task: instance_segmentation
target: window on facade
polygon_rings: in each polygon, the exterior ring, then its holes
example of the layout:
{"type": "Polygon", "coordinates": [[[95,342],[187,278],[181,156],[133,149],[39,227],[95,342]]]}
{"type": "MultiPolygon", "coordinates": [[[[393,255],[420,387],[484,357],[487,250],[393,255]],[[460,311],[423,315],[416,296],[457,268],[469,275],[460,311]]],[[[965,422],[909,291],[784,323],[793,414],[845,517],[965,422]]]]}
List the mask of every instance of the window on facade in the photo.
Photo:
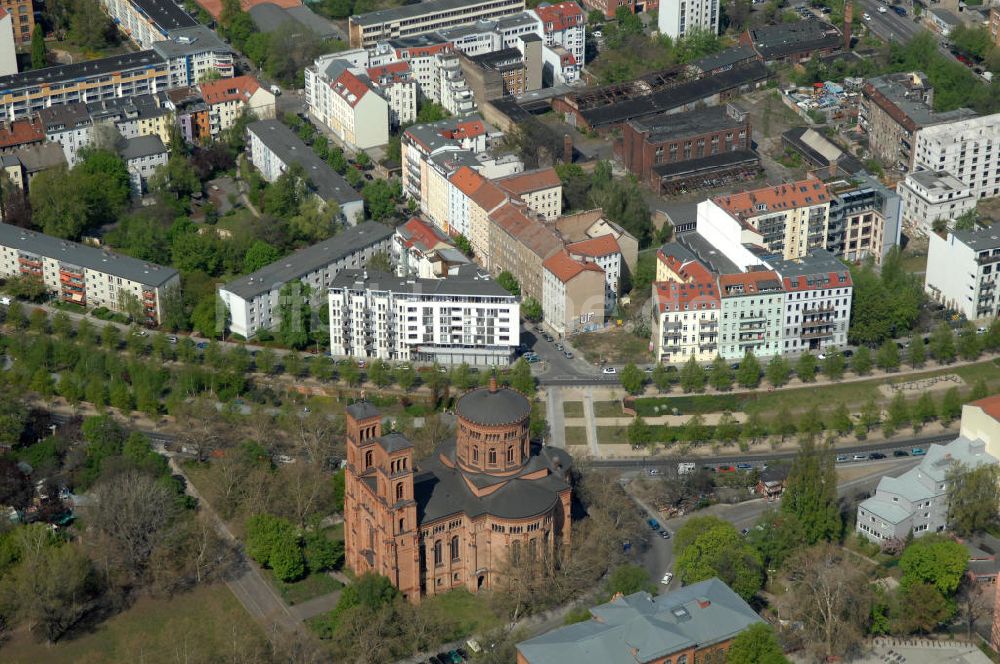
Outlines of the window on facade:
{"type": "Polygon", "coordinates": [[[452,560],[458,560],[460,557],[459,545],[460,541],[458,536],[452,536],[450,544],[450,554],[452,560]]]}
{"type": "Polygon", "coordinates": [[[434,566],[439,566],[443,564],[442,549],[442,542],[438,540],[434,542],[433,553],[434,566]]]}
{"type": "Polygon", "coordinates": [[[507,451],[507,462],[509,463],[513,463],[514,459],[514,447],[512,446],[508,446],[507,451]]]}
{"type": "Polygon", "coordinates": [[[520,543],[521,542],[517,541],[512,542],[510,550],[511,562],[515,564],[519,563],[520,559],[520,543]]]}
{"type": "Polygon", "coordinates": [[[400,501],[403,500],[404,494],[404,487],[402,482],[396,483],[396,501],[400,501]]]}
{"type": "Polygon", "coordinates": [[[398,532],[401,533],[405,530],[405,520],[404,518],[400,518],[398,522],[398,532]]]}
{"type": "Polygon", "coordinates": [[[478,462],[479,458],[479,453],[478,446],[473,446],[472,453],[472,461],[474,462],[478,462]]]}
{"type": "Polygon", "coordinates": [[[497,454],[495,448],[490,448],[488,454],[488,464],[497,464],[497,454]]]}
{"type": "Polygon", "coordinates": [[[372,451],[366,451],[364,459],[364,468],[366,469],[372,466],[372,451]]]}

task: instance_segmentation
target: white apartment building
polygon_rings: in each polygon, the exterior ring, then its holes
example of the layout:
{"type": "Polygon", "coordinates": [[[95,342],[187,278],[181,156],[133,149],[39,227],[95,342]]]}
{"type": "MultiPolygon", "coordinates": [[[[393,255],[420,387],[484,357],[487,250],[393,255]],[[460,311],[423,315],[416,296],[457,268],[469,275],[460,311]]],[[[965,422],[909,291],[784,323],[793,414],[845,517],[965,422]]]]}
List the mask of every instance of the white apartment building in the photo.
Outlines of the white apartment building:
{"type": "Polygon", "coordinates": [[[659,7],[658,25],[660,33],[668,36],[675,40],[685,37],[695,30],[703,30],[715,35],[719,33],[719,0],[661,0],[659,7]]]}
{"type": "Polygon", "coordinates": [[[566,249],[570,256],[575,260],[594,263],[602,270],[605,282],[605,293],[604,308],[606,314],[611,315],[614,311],[618,300],[621,282],[623,259],[621,248],[612,234],[602,236],[567,244],[566,249]]]}
{"type": "Polygon", "coordinates": [[[169,153],[159,136],[151,135],[129,139],[126,141],[120,155],[129,173],[133,195],[141,196],[148,191],[148,181],[155,173],[157,169],[167,164],[169,153]]]}
{"type": "Polygon", "coordinates": [[[950,231],[945,239],[934,233],[929,234],[928,258],[925,279],[925,291],[935,300],[963,314],[970,320],[993,318],[1000,315],[1000,298],[998,286],[1000,267],[1000,226],[994,226],[968,231],[950,231]]]}
{"type": "Polygon", "coordinates": [[[436,71],[436,75],[432,81],[429,97],[438,103],[451,114],[460,117],[476,112],[477,107],[473,92],[466,80],[457,54],[449,52],[435,55],[433,59],[433,66],[436,71]]]}
{"type": "MultiPolygon", "coordinates": [[[[233,49],[223,42],[214,31],[203,25],[197,24],[192,26],[170,30],[169,35],[166,39],[152,43],[150,47],[169,64],[170,88],[193,86],[202,82],[207,75],[217,73],[224,79],[234,76],[235,58],[233,49]]],[[[156,0],[145,0],[151,2],[156,0]]]]}
{"type": "Polygon", "coordinates": [[[247,75],[201,83],[198,87],[206,104],[209,108],[210,135],[215,136],[235,125],[245,112],[249,112],[258,120],[274,119],[276,115],[276,96],[265,88],[253,77],[247,75]]]}
{"type": "Polygon", "coordinates": [[[309,287],[312,306],[323,306],[327,289],[333,284],[335,277],[344,270],[363,268],[376,253],[390,253],[393,229],[373,221],[367,221],[341,232],[331,238],[296,252],[251,274],[240,277],[218,289],[218,294],[229,312],[231,332],[249,339],[263,329],[274,329],[279,323],[279,298],[282,287],[287,283],[298,281],[309,287]]]}
{"type": "Polygon", "coordinates": [[[163,298],[169,289],[180,287],[180,276],[174,269],[144,262],[133,258],[6,224],[0,223],[0,274],[3,278],[22,276],[39,278],[45,285],[48,291],[61,302],[76,304],[82,307],[104,307],[119,312],[127,312],[137,303],[141,305],[144,317],[140,322],[152,325],[160,324],[163,314],[163,298]]]}
{"type": "Polygon", "coordinates": [[[975,208],[976,199],[969,187],[946,171],[918,170],[907,175],[904,181],[896,186],[902,202],[902,219],[904,223],[927,234],[931,233],[935,221],[944,220],[950,229],[953,225],[954,220],[966,212],[975,208]]]}
{"type": "Polygon", "coordinates": [[[520,199],[531,211],[549,221],[553,221],[562,215],[562,182],[554,168],[550,167],[523,172],[496,180],[496,184],[512,196],[520,199]]]}
{"type": "Polygon", "coordinates": [[[149,48],[155,42],[167,39],[172,30],[180,28],[190,28],[198,25],[197,21],[186,12],[182,5],[167,1],[155,0],[101,0],[101,5],[114,21],[120,31],[140,48],[149,48]]]}
{"type": "Polygon", "coordinates": [[[875,495],[861,502],[857,509],[856,532],[878,545],[888,540],[904,541],[911,533],[917,537],[946,530],[948,510],[948,473],[959,463],[969,469],[997,463],[997,459],[987,453],[985,440],[970,439],[962,435],[946,445],[931,444],[920,465],[897,477],[883,477],[876,488],[875,495]]]}
{"type": "Polygon", "coordinates": [[[10,13],[6,10],[0,7],[0,77],[18,73],[16,50],[13,31],[13,19],[10,13]]]}
{"type": "Polygon", "coordinates": [[[415,122],[417,114],[418,84],[412,77],[408,63],[401,61],[367,68],[367,74],[374,87],[387,101],[390,115],[389,119],[391,127],[397,127],[415,122]]]}
{"type": "Polygon", "coordinates": [[[976,199],[1000,195],[1000,113],[984,116],[980,116],[926,127],[917,132],[914,149],[914,170],[947,171],[967,186],[976,199]]]}
{"type": "Polygon", "coordinates": [[[388,140],[389,122],[389,103],[373,89],[372,82],[364,70],[353,66],[347,61],[334,59],[322,66],[315,64],[305,69],[305,96],[309,114],[332,131],[348,148],[361,150],[386,144],[388,140]]]}
{"type": "Polygon", "coordinates": [[[400,278],[386,273],[363,270],[347,270],[338,275],[328,291],[331,352],[334,356],[459,364],[464,362],[474,366],[503,366],[510,362],[519,343],[519,305],[517,299],[471,265],[457,275],[442,279],[400,278]]]}
{"type": "Polygon", "coordinates": [[[401,138],[402,182],[404,193],[419,202],[427,198],[427,180],[431,157],[447,152],[467,151],[478,155],[488,150],[502,134],[483,121],[479,115],[462,118],[450,118],[433,123],[418,125],[407,128],[401,138]]]}
{"type": "Polygon", "coordinates": [[[781,277],[785,291],[784,314],[784,328],[782,332],[783,352],[794,354],[840,347],[846,345],[850,317],[853,288],[850,272],[847,267],[826,250],[817,249],[802,257],[790,260],[769,260],[767,264],[781,277]]]}
{"type": "Polygon", "coordinates": [[[727,360],[739,360],[749,351],[759,358],[783,353],[782,336],[786,294],[782,280],[775,271],[752,271],[743,273],[720,275],[718,280],[721,299],[721,332],[719,354],[727,360]]]}
{"type": "Polygon", "coordinates": [[[711,362],[718,353],[718,345],[721,305],[716,280],[710,275],[706,274],[688,282],[653,282],[653,304],[652,331],[655,361],[665,364],[683,364],[693,358],[702,365],[711,362]]]}
{"type": "Polygon", "coordinates": [[[586,18],[582,9],[577,3],[568,1],[550,5],[539,6],[526,12],[536,20],[536,33],[542,38],[544,47],[543,58],[546,70],[542,77],[552,83],[573,83],[579,80],[585,61],[586,18]]]}
{"type": "Polygon", "coordinates": [[[529,12],[523,12],[495,20],[479,21],[438,31],[426,37],[432,40],[436,38],[451,44],[453,49],[472,57],[508,48],[516,48],[524,35],[537,33],[537,19],[529,12]]]}
{"type": "Polygon", "coordinates": [[[604,270],[596,262],[574,258],[568,251],[563,250],[555,253],[542,263],[542,308],[545,325],[561,338],[577,333],[599,329],[603,326],[606,316],[606,290],[604,270]]]}
{"type": "Polygon", "coordinates": [[[287,126],[277,120],[259,120],[248,125],[247,132],[248,137],[246,153],[251,162],[268,182],[273,182],[294,165],[300,166],[314,193],[323,202],[334,201],[339,205],[341,216],[348,225],[354,225],[364,218],[364,205],[362,196],[325,162],[319,159],[310,147],[305,145],[287,126]]]}

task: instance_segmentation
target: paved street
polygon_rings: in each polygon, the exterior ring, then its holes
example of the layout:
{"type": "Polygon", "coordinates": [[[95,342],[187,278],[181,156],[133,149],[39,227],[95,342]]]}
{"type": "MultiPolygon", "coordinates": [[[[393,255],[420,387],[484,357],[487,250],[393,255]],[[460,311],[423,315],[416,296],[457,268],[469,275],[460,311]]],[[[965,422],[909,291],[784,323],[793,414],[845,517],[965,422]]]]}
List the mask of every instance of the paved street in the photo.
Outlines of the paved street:
{"type": "Polygon", "coordinates": [[[855,10],[861,14],[868,13],[871,17],[871,21],[863,21],[875,35],[887,41],[898,41],[904,43],[908,42],[926,28],[921,23],[915,22],[911,3],[900,4],[907,12],[907,16],[903,17],[895,13],[891,8],[884,13],[879,13],[878,8],[883,5],[876,0],[859,0],[855,10]]]}

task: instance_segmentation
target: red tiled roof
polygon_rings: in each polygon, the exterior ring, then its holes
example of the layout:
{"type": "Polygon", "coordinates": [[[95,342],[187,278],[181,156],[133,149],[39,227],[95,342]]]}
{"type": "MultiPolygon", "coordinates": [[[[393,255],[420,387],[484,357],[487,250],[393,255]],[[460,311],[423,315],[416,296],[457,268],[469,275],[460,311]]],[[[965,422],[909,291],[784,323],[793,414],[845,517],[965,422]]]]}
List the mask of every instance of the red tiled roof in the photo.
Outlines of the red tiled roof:
{"type": "Polygon", "coordinates": [[[451,41],[438,44],[424,46],[396,48],[395,52],[396,56],[402,58],[401,54],[405,51],[408,59],[431,56],[443,52],[450,51],[453,45],[451,41]]]}
{"type": "Polygon", "coordinates": [[[584,14],[579,5],[574,2],[563,2],[545,7],[537,7],[535,11],[543,23],[543,28],[546,33],[559,32],[576,25],[582,25],[584,21],[584,14]]]}
{"type": "Polygon", "coordinates": [[[460,122],[456,124],[454,129],[447,129],[440,132],[441,137],[460,141],[464,139],[473,138],[485,134],[486,130],[483,122],[479,120],[474,121],[460,122]]]}
{"type": "Polygon", "coordinates": [[[30,120],[25,119],[7,123],[0,124],[0,148],[11,148],[32,143],[40,142],[44,141],[45,136],[41,123],[34,119],[30,120]]]}
{"type": "Polygon", "coordinates": [[[616,239],[611,234],[607,234],[594,238],[588,239],[567,245],[567,248],[571,253],[597,257],[605,256],[622,252],[616,239]]]}
{"type": "Polygon", "coordinates": [[[567,283],[577,276],[584,272],[590,271],[604,274],[604,270],[596,264],[591,262],[577,260],[571,257],[567,251],[558,251],[543,262],[543,267],[550,272],[563,283],[567,283]]]}
{"type": "Polygon", "coordinates": [[[398,61],[392,63],[367,69],[367,74],[372,81],[382,83],[395,82],[409,80],[410,66],[406,61],[398,61]]]}
{"type": "Polygon", "coordinates": [[[490,214],[490,220],[509,235],[513,239],[521,244],[544,260],[563,247],[561,239],[550,229],[542,223],[526,214],[520,203],[509,202],[490,214]]]}
{"type": "Polygon", "coordinates": [[[707,280],[702,280],[685,283],[679,283],[671,281],[654,283],[654,297],[658,313],[684,310],[685,306],[690,310],[708,309],[712,308],[719,309],[720,305],[719,293],[714,278],[707,280]]]}
{"type": "Polygon", "coordinates": [[[481,185],[471,194],[469,194],[469,198],[481,208],[489,212],[496,208],[507,200],[506,194],[491,182],[483,178],[481,185]]]}
{"type": "Polygon", "coordinates": [[[714,284],[714,277],[710,271],[703,265],[699,262],[694,260],[682,261],[673,255],[665,254],[661,248],[657,253],[657,258],[664,263],[672,270],[686,280],[686,282],[712,280],[714,284]]]}
{"type": "Polygon", "coordinates": [[[776,286],[783,290],[783,283],[776,271],[753,271],[744,273],[726,274],[719,277],[719,289],[724,298],[727,294],[727,288],[733,286],[743,286],[743,290],[732,293],[734,295],[748,295],[758,293],[760,289],[770,286],[776,286]]]}
{"type": "Polygon", "coordinates": [[[449,176],[449,181],[467,196],[471,196],[475,191],[479,189],[486,180],[483,176],[473,169],[467,166],[463,166],[449,176]]]}
{"type": "Polygon", "coordinates": [[[715,197],[712,201],[738,218],[746,219],[777,211],[788,210],[829,202],[831,197],[824,183],[816,179],[807,179],[797,182],[772,186],[734,194],[715,197]]]}
{"type": "Polygon", "coordinates": [[[333,91],[343,98],[354,108],[369,90],[368,85],[349,70],[344,70],[336,80],[330,83],[330,86],[333,91]]]}
{"type": "Polygon", "coordinates": [[[513,195],[520,195],[561,186],[561,180],[554,168],[548,168],[525,172],[498,179],[495,183],[513,195]]]}
{"type": "Polygon", "coordinates": [[[401,229],[405,229],[409,234],[409,239],[401,235],[402,240],[407,247],[417,246],[421,251],[428,252],[436,248],[442,244],[449,244],[446,238],[434,227],[420,218],[414,217],[401,226],[401,229]]]}
{"type": "MultiPolygon", "coordinates": [[[[271,3],[283,9],[289,9],[303,5],[301,0],[241,0],[241,6],[246,11],[255,6],[266,3],[271,3]]],[[[222,0],[195,0],[199,5],[217,21],[222,13],[222,0]]]]}
{"type": "Polygon", "coordinates": [[[1000,421],[1000,394],[996,394],[970,403],[969,405],[975,406],[980,408],[988,415],[996,420],[1000,421]]]}
{"type": "Polygon", "coordinates": [[[260,84],[254,77],[246,75],[229,78],[224,78],[199,84],[200,91],[205,102],[211,105],[233,100],[240,100],[247,101],[260,88],[260,84]]]}

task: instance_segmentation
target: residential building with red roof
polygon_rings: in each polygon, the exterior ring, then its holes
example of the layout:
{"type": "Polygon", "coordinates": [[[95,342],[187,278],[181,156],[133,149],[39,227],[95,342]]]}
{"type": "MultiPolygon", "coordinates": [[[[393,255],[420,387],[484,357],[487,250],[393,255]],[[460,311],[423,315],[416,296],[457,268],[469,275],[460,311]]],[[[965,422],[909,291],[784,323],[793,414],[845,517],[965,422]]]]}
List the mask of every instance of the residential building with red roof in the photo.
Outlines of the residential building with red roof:
{"type": "Polygon", "coordinates": [[[37,116],[30,119],[18,120],[0,123],[0,154],[6,154],[21,148],[26,147],[44,142],[45,138],[44,128],[37,116]]]}
{"type": "Polygon", "coordinates": [[[522,296],[532,297],[541,302],[543,295],[543,262],[555,253],[563,250],[563,241],[556,232],[537,218],[520,201],[508,201],[489,215],[488,239],[489,251],[488,269],[495,275],[503,271],[509,271],[520,284],[522,296]]]}
{"type": "MultiPolygon", "coordinates": [[[[809,179],[786,184],[780,184],[733,194],[716,196],[710,203],[728,214],[741,228],[742,242],[750,242],[787,259],[794,259],[805,255],[812,249],[825,247],[827,241],[830,207],[833,196],[824,183],[817,179],[809,179]]],[[[703,213],[699,210],[699,225],[703,213]]]]}
{"type": "Polygon", "coordinates": [[[415,217],[397,227],[392,240],[392,255],[397,275],[401,277],[410,276],[421,278],[441,278],[455,274],[460,267],[470,263],[469,259],[461,253],[444,233],[427,221],[415,217]]]}
{"type": "Polygon", "coordinates": [[[987,453],[1000,459],[1000,393],[991,396],[968,403],[963,406],[960,431],[960,435],[971,440],[985,440],[987,453]]]}
{"type": "Polygon", "coordinates": [[[604,325],[606,316],[605,271],[595,262],[576,258],[563,248],[543,261],[543,289],[541,302],[545,324],[562,338],[574,333],[597,329],[604,325]]]}
{"type": "Polygon", "coordinates": [[[653,317],[652,324],[652,343],[655,361],[666,364],[682,364],[693,358],[700,363],[710,363],[718,353],[721,303],[717,282],[714,276],[699,274],[698,278],[683,282],[671,281],[653,282],[652,287],[653,317]]]}
{"type": "Polygon", "coordinates": [[[416,122],[417,110],[418,86],[412,75],[409,64],[403,60],[383,65],[367,68],[367,74],[373,85],[388,102],[390,115],[390,126],[395,127],[416,122]]]}
{"type": "Polygon", "coordinates": [[[722,313],[719,355],[728,360],[739,360],[749,351],[759,358],[781,354],[783,350],[782,342],[785,293],[783,282],[774,270],[764,270],[720,275],[718,281],[722,313]]]}
{"type": "Polygon", "coordinates": [[[549,5],[539,6],[526,12],[537,21],[537,29],[545,47],[543,57],[547,70],[551,71],[552,80],[556,83],[571,83],[577,81],[585,64],[586,17],[580,6],[576,2],[567,1],[549,5]]]}
{"type": "Polygon", "coordinates": [[[520,173],[496,180],[496,184],[505,190],[508,194],[521,200],[535,213],[550,221],[554,220],[562,214],[562,182],[554,168],[550,167],[520,173]]]}
{"type": "Polygon", "coordinates": [[[613,235],[607,234],[598,237],[567,244],[566,248],[571,257],[578,260],[594,263],[601,268],[605,276],[605,311],[610,315],[614,310],[618,300],[623,270],[623,257],[621,249],[617,241],[613,235]]]}
{"type": "Polygon", "coordinates": [[[311,116],[334,132],[338,139],[351,148],[362,150],[387,144],[390,121],[389,103],[375,89],[375,85],[364,69],[354,66],[347,60],[321,58],[305,69],[305,87],[306,105],[311,116]]]}
{"type": "Polygon", "coordinates": [[[204,101],[209,107],[210,132],[213,137],[235,125],[244,112],[252,113],[257,119],[273,119],[275,115],[275,96],[252,76],[244,75],[236,77],[203,82],[198,86],[204,101]]]}

